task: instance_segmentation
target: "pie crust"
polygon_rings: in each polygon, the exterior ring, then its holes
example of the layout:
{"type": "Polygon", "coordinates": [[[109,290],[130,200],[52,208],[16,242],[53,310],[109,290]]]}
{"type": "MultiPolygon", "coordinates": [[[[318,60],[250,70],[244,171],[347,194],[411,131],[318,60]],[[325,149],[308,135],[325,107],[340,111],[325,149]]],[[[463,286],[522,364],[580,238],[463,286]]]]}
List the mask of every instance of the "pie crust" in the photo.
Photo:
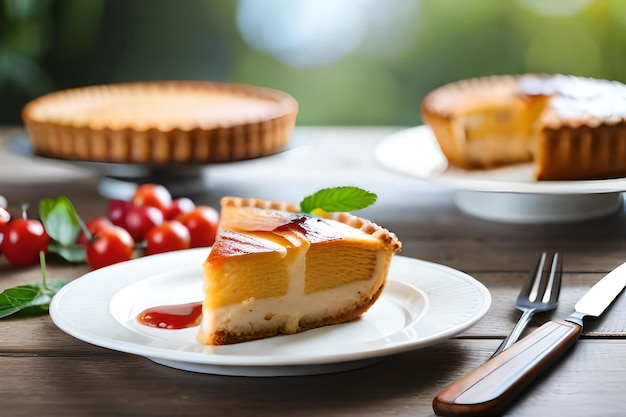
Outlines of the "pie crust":
{"type": "Polygon", "coordinates": [[[201,81],[159,81],[100,85],[63,90],[44,95],[26,104],[22,111],[22,117],[28,132],[34,154],[42,156],[73,160],[116,163],[148,164],[205,163],[228,162],[265,156],[282,151],[290,140],[298,111],[298,103],[292,96],[282,91],[249,85],[201,81]]]}

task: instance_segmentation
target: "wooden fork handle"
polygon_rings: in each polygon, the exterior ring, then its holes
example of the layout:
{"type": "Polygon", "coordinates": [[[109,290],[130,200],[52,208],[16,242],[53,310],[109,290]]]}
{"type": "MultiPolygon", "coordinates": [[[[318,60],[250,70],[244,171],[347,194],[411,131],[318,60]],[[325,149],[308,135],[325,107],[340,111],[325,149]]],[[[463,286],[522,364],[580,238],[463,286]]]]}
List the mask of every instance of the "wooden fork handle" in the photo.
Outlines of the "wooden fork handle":
{"type": "Polygon", "coordinates": [[[582,327],[576,324],[564,321],[549,321],[508,349],[486,362],[446,388],[433,399],[433,408],[436,414],[442,416],[485,416],[501,414],[526,387],[544,370],[552,364],[569,348],[576,342],[582,331],[582,327]]]}

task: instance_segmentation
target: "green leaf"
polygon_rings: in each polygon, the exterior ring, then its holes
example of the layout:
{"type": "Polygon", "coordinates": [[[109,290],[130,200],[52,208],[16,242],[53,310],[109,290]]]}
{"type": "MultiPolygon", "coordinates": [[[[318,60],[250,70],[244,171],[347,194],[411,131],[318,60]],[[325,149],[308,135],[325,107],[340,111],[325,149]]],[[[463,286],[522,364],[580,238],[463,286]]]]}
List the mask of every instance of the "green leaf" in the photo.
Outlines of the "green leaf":
{"type": "Polygon", "coordinates": [[[86,253],[85,246],[77,244],[67,245],[68,246],[61,245],[56,242],[50,242],[48,246],[48,251],[51,253],[56,253],[64,259],[70,262],[75,263],[86,263],[86,253]]]}
{"type": "Polygon", "coordinates": [[[67,197],[62,196],[55,199],[41,199],[39,203],[39,212],[41,220],[49,236],[55,241],[64,246],[70,245],[74,243],[79,235],[81,230],[78,216],[71,202],[67,197]]]}
{"type": "Polygon", "coordinates": [[[0,319],[11,315],[28,316],[38,315],[47,313],[49,309],[49,304],[52,298],[68,281],[64,280],[55,280],[49,282],[46,286],[43,282],[39,283],[22,285],[7,289],[0,294],[0,319]]]}
{"type": "Polygon", "coordinates": [[[357,187],[351,186],[339,186],[341,187],[326,188],[304,198],[300,204],[300,208],[303,213],[310,213],[317,208],[328,212],[348,212],[362,209],[371,205],[376,201],[377,195],[357,187]]]}

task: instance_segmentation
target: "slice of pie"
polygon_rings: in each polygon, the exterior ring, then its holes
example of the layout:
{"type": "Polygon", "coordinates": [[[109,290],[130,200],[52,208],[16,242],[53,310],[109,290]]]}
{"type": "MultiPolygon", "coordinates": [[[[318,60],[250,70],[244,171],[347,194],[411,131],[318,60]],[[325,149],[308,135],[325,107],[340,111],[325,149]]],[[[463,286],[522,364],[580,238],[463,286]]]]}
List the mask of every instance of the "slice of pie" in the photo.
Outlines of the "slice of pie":
{"type": "Polygon", "coordinates": [[[379,297],[385,285],[392,256],[402,248],[396,235],[369,221],[348,213],[324,213],[323,217],[300,213],[297,206],[286,203],[231,197],[224,197],[221,202],[221,213],[218,236],[204,265],[204,290],[203,317],[198,338],[201,343],[209,345],[224,345],[274,336],[280,334],[292,334],[319,327],[355,320],[370,308],[379,297]]]}

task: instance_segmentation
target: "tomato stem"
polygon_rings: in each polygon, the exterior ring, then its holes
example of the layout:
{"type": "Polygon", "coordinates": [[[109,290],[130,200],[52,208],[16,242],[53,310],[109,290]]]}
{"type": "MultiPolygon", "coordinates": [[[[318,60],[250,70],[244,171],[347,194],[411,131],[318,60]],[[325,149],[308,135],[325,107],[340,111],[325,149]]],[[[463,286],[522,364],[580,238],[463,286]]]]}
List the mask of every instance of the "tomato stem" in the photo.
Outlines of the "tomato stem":
{"type": "Polygon", "coordinates": [[[22,210],[22,218],[26,220],[28,219],[28,216],[27,211],[29,207],[29,205],[27,202],[23,202],[21,206],[22,210]]]}
{"type": "Polygon", "coordinates": [[[44,250],[39,252],[40,263],[42,275],[42,284],[44,289],[48,290],[46,276],[46,263],[44,250]]]}
{"type": "Polygon", "coordinates": [[[79,226],[81,230],[84,234],[86,238],[88,243],[92,243],[94,239],[94,235],[89,229],[86,224],[78,214],[76,211],[76,218],[78,222],[79,226]]]}

